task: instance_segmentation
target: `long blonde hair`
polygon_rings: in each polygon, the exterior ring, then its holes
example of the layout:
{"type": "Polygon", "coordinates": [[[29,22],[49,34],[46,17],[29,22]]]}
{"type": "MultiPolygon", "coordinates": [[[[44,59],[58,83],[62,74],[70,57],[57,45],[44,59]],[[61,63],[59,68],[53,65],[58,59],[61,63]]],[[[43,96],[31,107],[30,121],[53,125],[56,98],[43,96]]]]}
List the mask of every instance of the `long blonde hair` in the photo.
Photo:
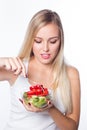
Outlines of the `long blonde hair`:
{"type": "Polygon", "coordinates": [[[58,52],[58,54],[55,59],[53,63],[53,82],[52,87],[53,85],[54,92],[56,92],[56,90],[59,86],[60,89],[63,101],[63,103],[66,109],[66,112],[71,112],[72,108],[72,102],[71,95],[70,84],[68,76],[66,67],[68,66],[65,64],[64,57],[64,53],[63,55],[64,49],[64,34],[62,25],[61,20],[59,16],[56,12],[46,9],[45,9],[43,10],[42,10],[36,13],[32,18],[28,26],[28,28],[25,36],[24,43],[19,54],[19,56],[23,61],[24,59],[31,60],[29,59],[33,56],[32,45],[33,47],[34,38],[39,29],[50,23],[53,23],[57,25],[59,29],[60,33],[60,48],[58,52]]]}

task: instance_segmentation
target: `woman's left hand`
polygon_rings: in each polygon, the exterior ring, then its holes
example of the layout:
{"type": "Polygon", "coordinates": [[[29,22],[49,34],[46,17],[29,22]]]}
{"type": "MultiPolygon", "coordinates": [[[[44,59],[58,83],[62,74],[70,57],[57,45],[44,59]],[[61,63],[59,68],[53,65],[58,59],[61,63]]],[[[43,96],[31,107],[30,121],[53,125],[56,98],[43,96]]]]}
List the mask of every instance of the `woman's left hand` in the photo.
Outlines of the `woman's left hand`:
{"type": "Polygon", "coordinates": [[[46,110],[53,106],[52,102],[49,100],[48,101],[46,106],[42,108],[35,107],[34,105],[29,103],[30,104],[26,104],[24,100],[19,99],[26,109],[27,110],[33,112],[41,112],[46,110]]]}

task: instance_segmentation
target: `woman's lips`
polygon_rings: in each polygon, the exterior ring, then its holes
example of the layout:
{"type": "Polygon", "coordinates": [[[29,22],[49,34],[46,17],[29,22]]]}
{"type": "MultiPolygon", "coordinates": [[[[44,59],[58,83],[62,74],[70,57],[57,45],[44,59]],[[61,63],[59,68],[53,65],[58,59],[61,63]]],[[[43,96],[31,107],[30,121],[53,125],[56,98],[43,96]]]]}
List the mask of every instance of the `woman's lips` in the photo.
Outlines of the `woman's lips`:
{"type": "Polygon", "coordinates": [[[41,54],[41,57],[44,59],[49,59],[50,58],[50,54],[41,54]]]}

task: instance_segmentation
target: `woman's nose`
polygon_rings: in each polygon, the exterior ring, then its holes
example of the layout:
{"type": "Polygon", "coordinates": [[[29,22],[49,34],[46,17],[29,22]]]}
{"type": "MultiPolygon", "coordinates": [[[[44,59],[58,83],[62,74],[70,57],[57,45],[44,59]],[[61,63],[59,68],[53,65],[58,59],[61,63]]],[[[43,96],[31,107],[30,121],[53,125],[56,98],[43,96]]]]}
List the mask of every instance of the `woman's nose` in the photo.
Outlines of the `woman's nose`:
{"type": "Polygon", "coordinates": [[[49,52],[49,47],[47,42],[45,43],[43,43],[43,50],[47,52],[48,50],[49,52]]]}

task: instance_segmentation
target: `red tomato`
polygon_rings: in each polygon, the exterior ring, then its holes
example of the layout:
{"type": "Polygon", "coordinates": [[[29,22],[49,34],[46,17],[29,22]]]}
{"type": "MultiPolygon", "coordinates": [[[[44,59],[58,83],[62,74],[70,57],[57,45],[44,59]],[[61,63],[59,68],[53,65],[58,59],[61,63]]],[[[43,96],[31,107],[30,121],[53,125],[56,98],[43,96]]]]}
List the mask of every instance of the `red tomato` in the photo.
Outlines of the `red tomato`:
{"type": "Polygon", "coordinates": [[[38,84],[34,86],[30,86],[30,91],[29,91],[26,93],[30,96],[31,95],[40,95],[44,96],[48,95],[48,89],[43,87],[43,85],[38,85],[38,84]]]}
{"type": "Polygon", "coordinates": [[[42,92],[42,91],[39,87],[36,91],[36,95],[40,95],[42,92]]]}
{"type": "Polygon", "coordinates": [[[33,91],[28,91],[27,93],[28,97],[30,95],[34,95],[36,93],[33,91]]]}
{"type": "Polygon", "coordinates": [[[48,91],[44,91],[41,95],[42,96],[47,96],[48,95],[48,91]]]}
{"type": "Polygon", "coordinates": [[[29,89],[32,91],[33,89],[33,87],[31,85],[29,89]]]}

